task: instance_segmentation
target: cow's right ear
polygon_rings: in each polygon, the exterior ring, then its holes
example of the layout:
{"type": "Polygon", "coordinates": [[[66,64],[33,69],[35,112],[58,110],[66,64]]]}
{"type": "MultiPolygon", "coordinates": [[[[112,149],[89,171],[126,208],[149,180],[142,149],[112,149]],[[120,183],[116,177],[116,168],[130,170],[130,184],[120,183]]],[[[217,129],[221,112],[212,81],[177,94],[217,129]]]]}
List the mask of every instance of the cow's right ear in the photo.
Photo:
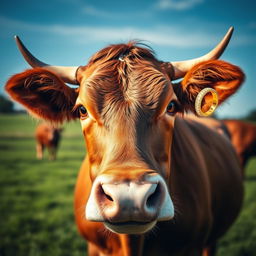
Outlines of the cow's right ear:
{"type": "MultiPolygon", "coordinates": [[[[242,70],[238,67],[227,62],[220,60],[207,60],[209,61],[204,61],[197,64],[189,70],[181,82],[174,84],[174,90],[177,96],[187,112],[189,110],[195,113],[195,103],[197,96],[202,89],[208,88],[212,88],[217,92],[219,104],[222,104],[225,100],[236,92],[239,88],[244,80],[245,76],[242,70]]],[[[213,98],[214,97],[206,95],[203,99],[201,106],[201,108],[205,113],[212,106],[213,98]]]]}
{"type": "Polygon", "coordinates": [[[6,91],[10,94],[11,98],[16,101],[23,105],[31,114],[37,117],[48,120],[52,122],[62,122],[66,120],[70,120],[76,118],[76,114],[72,110],[75,104],[76,99],[78,94],[76,90],[69,87],[58,77],[54,74],[42,68],[34,68],[15,75],[10,78],[7,82],[5,87],[6,91]]]}

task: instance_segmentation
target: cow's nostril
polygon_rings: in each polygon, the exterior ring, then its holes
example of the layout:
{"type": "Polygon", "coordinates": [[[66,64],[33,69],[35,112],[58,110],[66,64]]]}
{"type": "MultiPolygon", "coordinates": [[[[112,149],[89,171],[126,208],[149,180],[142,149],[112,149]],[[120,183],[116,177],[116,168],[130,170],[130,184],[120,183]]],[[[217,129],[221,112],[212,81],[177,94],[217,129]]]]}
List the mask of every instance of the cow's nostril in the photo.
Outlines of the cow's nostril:
{"type": "Polygon", "coordinates": [[[155,207],[160,199],[161,189],[160,190],[160,186],[158,183],[154,191],[148,198],[146,204],[148,208],[150,208],[155,207]]]}
{"type": "Polygon", "coordinates": [[[99,195],[100,193],[101,200],[105,201],[109,201],[113,202],[114,201],[110,194],[109,192],[108,194],[108,192],[104,190],[104,185],[101,185],[99,191],[99,195]]]}
{"type": "Polygon", "coordinates": [[[107,194],[105,194],[105,196],[109,201],[113,201],[112,197],[107,194]]]}

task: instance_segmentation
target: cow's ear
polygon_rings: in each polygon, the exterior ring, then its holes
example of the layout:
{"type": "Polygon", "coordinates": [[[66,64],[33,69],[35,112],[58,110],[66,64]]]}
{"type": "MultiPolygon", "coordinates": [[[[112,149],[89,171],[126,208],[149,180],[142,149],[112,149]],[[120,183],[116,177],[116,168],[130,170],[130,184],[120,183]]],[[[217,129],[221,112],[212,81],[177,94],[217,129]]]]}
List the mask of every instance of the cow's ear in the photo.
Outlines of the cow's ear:
{"type": "Polygon", "coordinates": [[[10,94],[11,98],[16,101],[23,105],[31,114],[37,117],[48,120],[52,122],[61,122],[75,118],[76,114],[72,110],[76,100],[77,96],[76,90],[69,87],[58,77],[54,74],[44,69],[40,68],[34,68],[15,75],[10,78],[7,82],[5,87],[6,91],[10,94]]]}
{"type": "MultiPolygon", "coordinates": [[[[195,101],[198,94],[201,90],[208,87],[216,90],[218,94],[219,104],[226,100],[231,95],[236,92],[244,80],[244,74],[240,68],[236,66],[226,62],[219,60],[213,60],[209,61],[202,62],[196,65],[187,73],[182,81],[174,86],[175,91],[180,101],[186,110],[190,110],[195,113],[195,101]]],[[[204,99],[202,103],[202,110],[207,109],[212,105],[212,97],[208,94],[204,99]]]]}

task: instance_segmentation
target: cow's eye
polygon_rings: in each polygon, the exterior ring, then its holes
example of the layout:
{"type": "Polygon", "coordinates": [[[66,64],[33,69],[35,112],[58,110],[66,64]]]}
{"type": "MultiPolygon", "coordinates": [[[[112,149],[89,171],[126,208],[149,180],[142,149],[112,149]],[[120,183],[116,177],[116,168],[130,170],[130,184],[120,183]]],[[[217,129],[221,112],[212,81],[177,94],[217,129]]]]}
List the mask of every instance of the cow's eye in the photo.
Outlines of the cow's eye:
{"type": "Polygon", "coordinates": [[[79,105],[79,110],[80,118],[85,118],[87,115],[87,111],[85,107],[81,105],[80,107],[79,105]]]}
{"type": "Polygon", "coordinates": [[[177,105],[176,101],[172,101],[168,104],[167,109],[167,113],[171,115],[175,114],[177,111],[177,105]]]}

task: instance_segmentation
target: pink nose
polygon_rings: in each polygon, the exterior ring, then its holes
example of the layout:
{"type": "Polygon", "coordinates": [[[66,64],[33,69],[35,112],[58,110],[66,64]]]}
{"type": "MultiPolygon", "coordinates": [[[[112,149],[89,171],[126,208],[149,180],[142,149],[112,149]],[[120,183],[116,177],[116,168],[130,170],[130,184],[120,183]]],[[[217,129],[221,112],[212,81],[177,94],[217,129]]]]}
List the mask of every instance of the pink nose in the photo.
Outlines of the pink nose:
{"type": "Polygon", "coordinates": [[[159,174],[142,181],[130,181],[115,182],[106,175],[101,175],[95,180],[86,207],[86,218],[91,221],[95,221],[109,223],[112,225],[124,225],[128,224],[137,225],[142,225],[146,223],[155,223],[158,221],[171,219],[174,215],[173,205],[165,182],[159,174]]]}
{"type": "Polygon", "coordinates": [[[104,209],[103,216],[107,219],[112,221],[110,222],[119,222],[136,221],[140,222],[151,221],[156,218],[157,212],[162,200],[161,193],[162,193],[159,184],[149,183],[139,184],[132,182],[126,182],[118,184],[103,184],[98,186],[100,186],[98,190],[99,192],[96,199],[100,205],[104,205],[105,211],[104,209]]]}

